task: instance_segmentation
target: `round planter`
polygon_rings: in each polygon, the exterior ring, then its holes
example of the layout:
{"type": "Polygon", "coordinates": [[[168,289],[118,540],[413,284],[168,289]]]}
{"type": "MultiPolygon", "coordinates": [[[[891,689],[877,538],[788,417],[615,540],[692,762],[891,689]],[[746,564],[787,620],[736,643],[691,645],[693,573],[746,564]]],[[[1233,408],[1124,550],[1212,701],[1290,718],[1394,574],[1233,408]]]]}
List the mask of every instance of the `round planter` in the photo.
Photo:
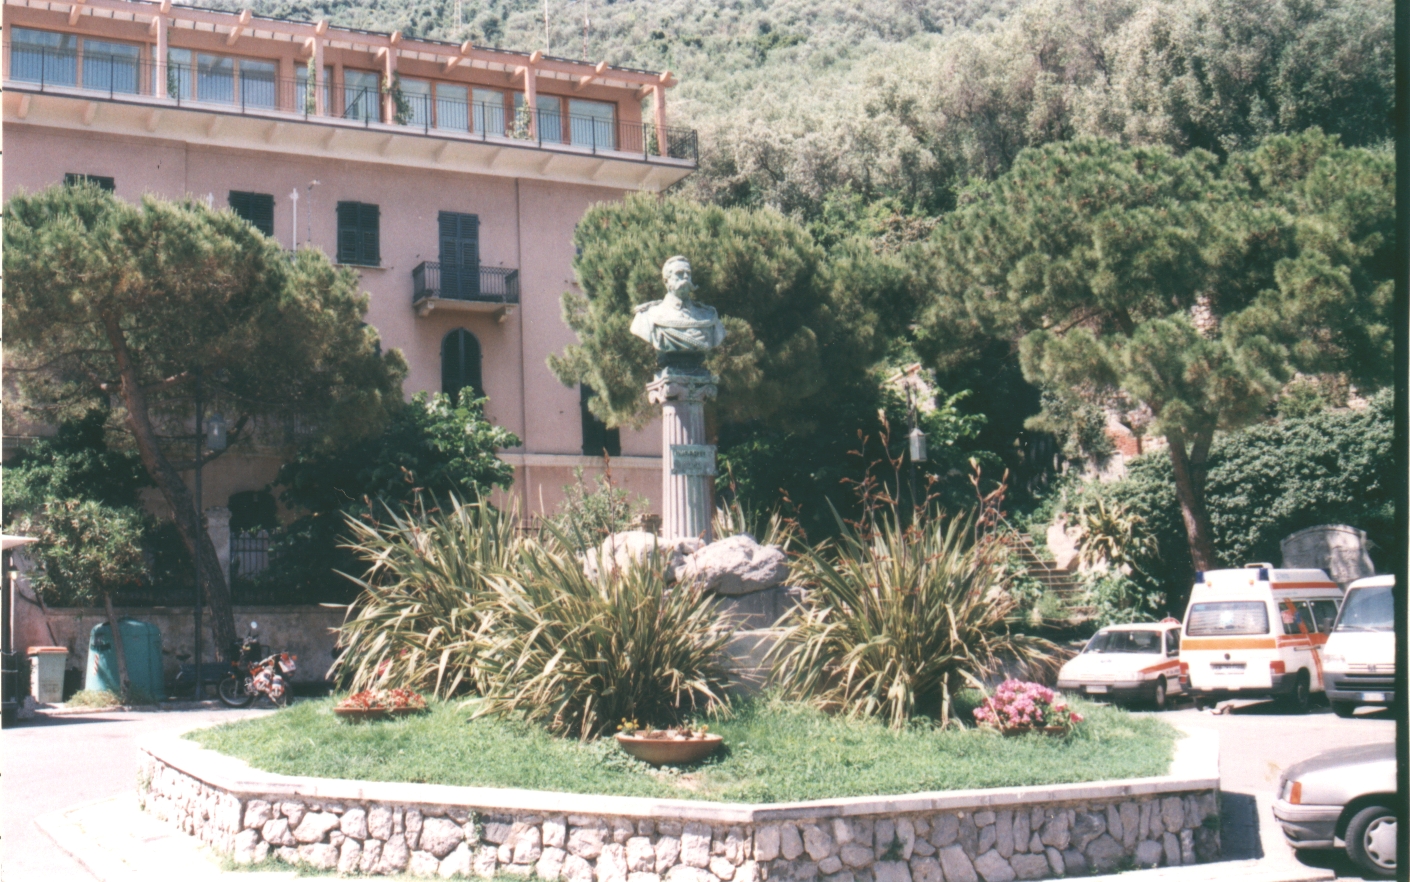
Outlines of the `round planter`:
{"type": "Polygon", "coordinates": [[[710,734],[688,739],[670,739],[648,738],[620,733],[615,736],[620,746],[631,756],[654,765],[675,765],[692,763],[706,758],[717,749],[722,742],[721,736],[710,734]]]}
{"type": "Polygon", "coordinates": [[[421,713],[424,709],[416,708],[351,708],[335,707],[334,712],[338,717],[351,721],[363,721],[389,719],[421,713]]]}

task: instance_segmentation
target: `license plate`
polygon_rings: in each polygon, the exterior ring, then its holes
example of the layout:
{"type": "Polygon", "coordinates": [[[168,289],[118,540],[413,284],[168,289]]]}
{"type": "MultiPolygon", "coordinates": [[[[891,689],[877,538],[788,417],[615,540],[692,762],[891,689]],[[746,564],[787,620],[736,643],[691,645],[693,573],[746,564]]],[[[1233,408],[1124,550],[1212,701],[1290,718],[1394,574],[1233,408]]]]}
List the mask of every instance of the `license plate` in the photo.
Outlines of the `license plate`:
{"type": "Polygon", "coordinates": [[[1245,665],[1240,664],[1238,665],[1211,665],[1212,672],[1216,674],[1230,674],[1234,675],[1243,674],[1246,669],[1245,665]]]}
{"type": "Polygon", "coordinates": [[[1108,686],[1104,685],[1090,685],[1086,687],[1087,694],[1104,694],[1108,692],[1108,686]]]}
{"type": "Polygon", "coordinates": [[[1361,695],[1361,700],[1368,702],[1382,702],[1386,701],[1386,694],[1381,692],[1363,692],[1361,695]]]}

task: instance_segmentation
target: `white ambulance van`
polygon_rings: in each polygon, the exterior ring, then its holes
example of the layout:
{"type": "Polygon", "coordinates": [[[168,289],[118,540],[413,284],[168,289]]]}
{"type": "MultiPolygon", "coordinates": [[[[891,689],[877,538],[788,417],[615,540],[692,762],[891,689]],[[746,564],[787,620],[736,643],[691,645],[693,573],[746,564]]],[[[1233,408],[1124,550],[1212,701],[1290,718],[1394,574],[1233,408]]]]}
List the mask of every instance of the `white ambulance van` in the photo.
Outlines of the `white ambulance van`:
{"type": "Polygon", "coordinates": [[[1234,698],[1283,697],[1296,712],[1307,712],[1312,693],[1325,691],[1321,651],[1331,631],[1343,597],[1342,589],[1319,569],[1277,569],[1268,564],[1251,564],[1244,568],[1209,571],[1197,574],[1185,618],[1180,653],[1181,669],[1197,702],[1234,698]]]}

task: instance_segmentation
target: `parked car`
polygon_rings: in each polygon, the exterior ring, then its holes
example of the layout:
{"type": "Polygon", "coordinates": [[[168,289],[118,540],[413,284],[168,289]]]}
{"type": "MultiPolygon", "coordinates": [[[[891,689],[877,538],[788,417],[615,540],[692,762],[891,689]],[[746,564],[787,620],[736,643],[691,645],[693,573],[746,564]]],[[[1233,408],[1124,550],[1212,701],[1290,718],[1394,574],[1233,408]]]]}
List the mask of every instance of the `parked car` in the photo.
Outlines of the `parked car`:
{"type": "Polygon", "coordinates": [[[1102,628],[1090,639],[1082,651],[1063,666],[1058,679],[1059,689],[1084,695],[1108,697],[1114,700],[1142,700],[1153,703],[1158,710],[1166,709],[1168,696],[1185,692],[1180,676],[1180,622],[1172,617],[1160,622],[1118,625],[1102,628]]]}
{"type": "Polygon", "coordinates": [[[1352,861],[1371,875],[1388,877],[1396,875],[1397,816],[1395,811],[1396,763],[1394,742],[1333,749],[1293,765],[1282,774],[1273,811],[1289,844],[1296,850],[1344,848],[1352,861]]]}
{"type": "Polygon", "coordinates": [[[1395,702],[1394,682],[1395,674],[1394,592],[1395,578],[1392,574],[1356,580],[1349,585],[1342,607],[1323,651],[1323,670],[1329,702],[1337,716],[1348,717],[1361,705],[1392,706],[1395,702]]]}

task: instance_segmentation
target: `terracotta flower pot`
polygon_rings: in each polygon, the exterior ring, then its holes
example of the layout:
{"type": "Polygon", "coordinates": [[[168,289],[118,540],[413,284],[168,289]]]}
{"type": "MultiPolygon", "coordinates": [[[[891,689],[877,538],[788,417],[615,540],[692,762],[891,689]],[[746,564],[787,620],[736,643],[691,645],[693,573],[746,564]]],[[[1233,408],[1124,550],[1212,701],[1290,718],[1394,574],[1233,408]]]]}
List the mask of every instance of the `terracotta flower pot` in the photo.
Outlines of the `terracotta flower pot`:
{"type": "Polygon", "coordinates": [[[405,716],[422,712],[425,709],[408,707],[400,708],[371,708],[349,707],[334,707],[334,714],[341,718],[352,721],[364,721],[388,719],[405,716]]]}
{"type": "Polygon", "coordinates": [[[615,737],[620,746],[631,756],[654,765],[676,765],[692,763],[707,757],[717,749],[722,742],[722,736],[711,734],[682,739],[651,738],[618,733],[615,737]]]}

